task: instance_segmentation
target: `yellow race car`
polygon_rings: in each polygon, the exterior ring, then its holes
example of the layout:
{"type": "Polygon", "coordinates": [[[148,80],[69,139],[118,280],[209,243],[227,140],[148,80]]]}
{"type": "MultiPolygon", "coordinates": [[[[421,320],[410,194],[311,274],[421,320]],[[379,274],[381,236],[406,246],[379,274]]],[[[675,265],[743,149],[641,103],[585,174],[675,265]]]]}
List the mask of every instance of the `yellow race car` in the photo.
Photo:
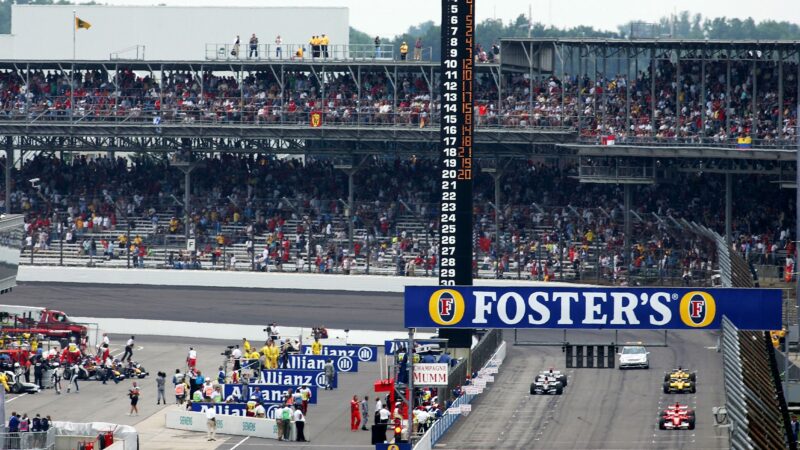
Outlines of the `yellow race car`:
{"type": "Polygon", "coordinates": [[[664,382],[670,381],[671,379],[675,379],[688,380],[694,382],[696,381],[696,373],[685,370],[680,367],[664,374],[664,382]]]}
{"type": "Polygon", "coordinates": [[[663,393],[696,393],[696,385],[694,381],[687,378],[673,378],[663,382],[663,393]]]}

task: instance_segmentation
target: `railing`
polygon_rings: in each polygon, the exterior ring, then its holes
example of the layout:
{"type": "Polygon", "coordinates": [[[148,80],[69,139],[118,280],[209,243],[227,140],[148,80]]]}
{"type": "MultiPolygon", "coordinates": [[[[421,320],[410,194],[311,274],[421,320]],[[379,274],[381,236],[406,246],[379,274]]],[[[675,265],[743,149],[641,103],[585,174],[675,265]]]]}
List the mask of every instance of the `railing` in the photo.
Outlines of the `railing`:
{"type": "MultiPolygon", "coordinates": [[[[0,122],[6,121],[43,124],[55,122],[66,122],[80,125],[101,124],[130,125],[151,125],[155,128],[173,126],[211,125],[215,126],[280,127],[294,124],[310,129],[313,115],[320,114],[319,127],[390,127],[431,130],[439,125],[440,117],[436,104],[425,100],[416,105],[407,107],[389,106],[388,108],[347,104],[322,110],[313,110],[306,106],[285,104],[275,106],[257,102],[251,98],[243,99],[236,94],[219,100],[221,104],[213,106],[201,106],[193,102],[177,104],[167,99],[161,106],[157,105],[158,98],[136,96],[132,97],[75,97],[75,109],[68,108],[70,97],[58,97],[37,101],[26,108],[0,111],[0,122]]],[[[571,129],[557,124],[542,126],[519,121],[510,116],[498,116],[476,122],[476,128],[502,130],[526,130],[559,133],[572,133],[571,129]]]]}
{"type": "Polygon", "coordinates": [[[145,45],[136,45],[114,52],[110,53],[109,58],[111,60],[132,60],[141,61],[145,59],[145,45]]]}
{"type": "MultiPolygon", "coordinates": [[[[753,139],[749,147],[740,147],[736,136],[721,139],[709,137],[696,136],[680,137],[629,136],[616,136],[614,146],[626,145],[633,146],[683,147],[705,147],[725,149],[734,149],[745,151],[756,149],[782,149],[791,150],[796,148],[797,142],[796,138],[789,136],[784,138],[766,139],[753,139]]],[[[601,145],[602,135],[585,136],[582,132],[577,142],[585,144],[601,145]]]]}
{"type": "Polygon", "coordinates": [[[4,449],[25,450],[53,450],[55,447],[55,431],[51,429],[45,432],[8,432],[0,433],[0,448],[4,449]]]}
{"type": "MultiPolygon", "coordinates": [[[[398,49],[392,44],[381,44],[377,46],[373,44],[331,44],[318,50],[313,50],[311,44],[283,43],[258,44],[252,45],[246,42],[238,45],[231,43],[206,43],[205,58],[211,61],[291,61],[295,62],[322,61],[342,62],[347,61],[398,61],[402,59],[398,49]]],[[[406,61],[432,61],[432,47],[424,47],[418,51],[419,59],[414,48],[410,46],[406,61]]]]}

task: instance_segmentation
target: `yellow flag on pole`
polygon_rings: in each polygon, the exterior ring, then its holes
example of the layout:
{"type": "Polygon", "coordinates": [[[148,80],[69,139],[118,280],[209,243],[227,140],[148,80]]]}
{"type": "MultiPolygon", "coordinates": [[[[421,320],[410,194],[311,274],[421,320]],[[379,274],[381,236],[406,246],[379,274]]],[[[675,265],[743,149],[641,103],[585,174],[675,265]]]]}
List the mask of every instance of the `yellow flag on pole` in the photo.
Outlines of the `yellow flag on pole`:
{"type": "Polygon", "coordinates": [[[89,29],[92,25],[88,22],[76,17],[75,20],[75,25],[76,29],[89,29]]]}

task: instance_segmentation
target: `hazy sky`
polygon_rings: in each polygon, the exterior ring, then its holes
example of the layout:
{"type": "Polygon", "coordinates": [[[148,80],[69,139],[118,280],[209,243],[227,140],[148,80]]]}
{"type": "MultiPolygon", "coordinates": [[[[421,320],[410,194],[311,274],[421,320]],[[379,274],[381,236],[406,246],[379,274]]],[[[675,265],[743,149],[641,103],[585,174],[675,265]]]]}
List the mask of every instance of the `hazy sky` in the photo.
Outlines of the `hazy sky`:
{"type": "MultiPolygon", "coordinates": [[[[685,10],[711,17],[722,16],[744,18],[751,16],[757,21],[772,19],[800,23],[800,7],[797,0],[616,0],[609,2],[593,0],[476,0],[476,10],[478,21],[495,17],[508,21],[522,13],[528,14],[529,4],[533,9],[533,21],[560,26],[592,25],[596,28],[616,31],[616,26],[632,20],[654,21],[675,11],[685,10]]],[[[392,36],[406,31],[409,26],[428,20],[439,21],[441,0],[223,0],[100,0],[100,2],[115,5],[150,5],[163,3],[174,6],[344,6],[349,8],[351,26],[373,35],[392,36]]]]}

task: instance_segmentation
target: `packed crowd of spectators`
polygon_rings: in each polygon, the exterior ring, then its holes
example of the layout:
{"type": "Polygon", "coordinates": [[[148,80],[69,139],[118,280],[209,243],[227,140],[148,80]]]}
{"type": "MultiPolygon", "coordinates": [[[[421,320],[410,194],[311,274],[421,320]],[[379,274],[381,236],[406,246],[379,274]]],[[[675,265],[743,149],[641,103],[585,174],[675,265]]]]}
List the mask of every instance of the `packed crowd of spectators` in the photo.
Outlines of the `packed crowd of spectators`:
{"type": "Polygon", "coordinates": [[[792,139],[796,132],[797,122],[797,63],[782,64],[783,98],[779,93],[780,65],[774,61],[759,61],[754,72],[752,61],[732,61],[729,80],[727,75],[728,65],[723,60],[706,63],[704,75],[701,61],[694,60],[681,61],[679,65],[669,60],[659,60],[656,65],[656,76],[652,77],[649,69],[640,70],[635,79],[629,80],[622,74],[600,76],[594,79],[583,75],[576,88],[571,84],[565,88],[569,92],[578,92],[579,114],[583,117],[581,128],[586,135],[615,135],[620,138],[635,137],[651,137],[689,141],[721,142],[743,136],[751,136],[769,143],[779,139],[792,139]],[[629,128],[625,93],[630,96],[631,109],[629,128]]]}
{"type": "MultiPolygon", "coordinates": [[[[390,260],[400,274],[417,275],[436,271],[437,190],[438,172],[433,161],[421,159],[367,159],[354,176],[354,246],[350,251],[345,207],[348,196],[348,176],[330,160],[282,159],[264,155],[223,155],[205,160],[194,172],[188,235],[197,240],[197,251],[171,253],[169,267],[196,268],[205,254],[213,265],[232,264],[224,247],[243,243],[260,268],[294,265],[296,270],[348,272],[358,260],[368,256],[373,265],[390,260]]],[[[603,276],[613,280],[623,270],[650,270],[661,276],[692,278],[691,272],[708,272],[714,260],[712,244],[673,224],[683,218],[724,232],[724,175],[683,173],[657,185],[633,186],[634,219],[630,254],[624,248],[622,189],[619,185],[579,183],[576,168],[531,161],[508,166],[501,180],[500,233],[497,241],[493,179],[477,170],[474,188],[475,269],[501,273],[515,270],[540,279],[577,274],[587,265],[599,267],[603,276]],[[670,189],[670,182],[682,188],[670,189]]],[[[24,161],[21,171],[15,169],[11,208],[26,213],[26,248],[45,249],[58,239],[58,223],[63,227],[66,241],[80,244],[84,254],[109,258],[126,249],[134,254],[133,266],[141,266],[153,247],[185,234],[182,173],[166,162],[152,157],[118,158],[77,156],[70,160],[42,155],[24,161]],[[146,224],[127,235],[127,221],[134,217],[146,224]],[[43,181],[35,187],[26,181],[35,176],[43,181]]],[[[767,177],[752,175],[735,175],[733,232],[737,250],[764,263],[780,265],[784,254],[793,252],[790,232],[795,214],[791,193],[781,190],[767,177]]]]}
{"type": "MultiPolygon", "coordinates": [[[[75,72],[74,81],[66,71],[0,71],[0,119],[68,120],[71,114],[80,121],[152,121],[155,126],[167,123],[308,124],[311,112],[321,112],[324,123],[348,125],[399,125],[423,127],[439,122],[438,73],[432,77],[416,69],[404,68],[393,75],[384,70],[338,71],[318,73],[292,69],[279,74],[271,70],[242,73],[167,71],[160,75],[123,69],[117,72],[94,70],[75,72]]],[[[778,92],[780,66],[774,61],[759,61],[754,75],[751,61],[732,61],[728,80],[726,62],[707,62],[704,79],[701,62],[693,60],[675,62],[660,60],[656,62],[654,78],[646,65],[631,80],[623,73],[569,74],[564,76],[505,73],[500,76],[479,70],[475,77],[475,119],[477,126],[527,127],[566,127],[579,130],[583,137],[615,136],[619,141],[633,141],[638,138],[717,143],[751,135],[766,145],[795,137],[797,122],[797,63],[783,63],[783,94],[778,92]]]]}

